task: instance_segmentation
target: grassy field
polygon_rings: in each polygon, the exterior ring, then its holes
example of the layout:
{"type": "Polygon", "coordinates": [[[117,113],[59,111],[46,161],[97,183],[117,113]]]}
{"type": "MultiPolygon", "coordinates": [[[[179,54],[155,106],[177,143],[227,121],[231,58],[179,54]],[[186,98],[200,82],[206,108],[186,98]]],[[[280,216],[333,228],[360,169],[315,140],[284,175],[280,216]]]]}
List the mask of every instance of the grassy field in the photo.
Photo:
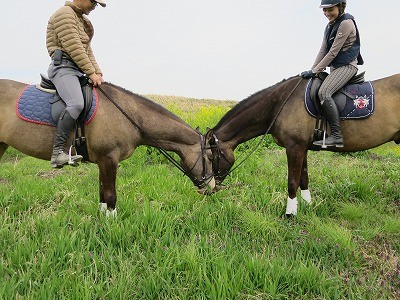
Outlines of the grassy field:
{"type": "MultiPolygon", "coordinates": [[[[84,164],[77,168],[51,169],[49,163],[28,157],[10,148],[0,162],[0,299],[400,299],[400,147],[390,143],[373,150],[344,155],[325,152],[309,152],[310,188],[314,202],[309,206],[300,201],[298,217],[290,219],[284,218],[287,195],[286,188],[287,167],[284,150],[276,146],[260,148],[224,182],[225,188],[212,196],[199,196],[190,181],[155,151],[140,147],[131,158],[120,164],[117,181],[118,197],[118,219],[107,219],[98,213],[98,174],[96,165],[84,164]]],[[[149,95],[152,99],[166,106],[194,127],[199,125],[204,133],[206,126],[213,126],[234,103],[149,95]]],[[[249,147],[258,141],[248,141],[249,147]]]]}

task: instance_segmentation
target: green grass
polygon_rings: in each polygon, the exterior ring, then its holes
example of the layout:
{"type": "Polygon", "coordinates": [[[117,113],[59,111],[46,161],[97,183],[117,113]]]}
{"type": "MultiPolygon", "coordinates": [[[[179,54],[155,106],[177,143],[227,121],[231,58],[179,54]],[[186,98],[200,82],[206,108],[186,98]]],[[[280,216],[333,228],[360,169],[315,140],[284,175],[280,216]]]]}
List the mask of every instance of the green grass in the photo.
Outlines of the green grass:
{"type": "MultiPolygon", "coordinates": [[[[400,288],[400,159],[399,146],[388,144],[376,149],[347,155],[324,152],[309,152],[310,187],[314,203],[309,206],[300,201],[298,217],[290,219],[284,217],[287,194],[287,171],[285,151],[278,147],[261,147],[224,182],[225,188],[213,196],[198,196],[192,183],[155,151],[140,146],[131,159],[121,162],[118,172],[118,219],[107,219],[98,213],[98,174],[96,165],[84,164],[77,168],[51,169],[49,163],[26,156],[12,149],[8,150],[0,163],[0,299],[398,299],[400,288]]],[[[195,112],[181,104],[170,108],[193,126],[213,126],[232,104],[228,102],[213,104],[201,110],[191,102],[195,112]]],[[[242,149],[249,149],[256,141],[249,141],[242,149]]]]}

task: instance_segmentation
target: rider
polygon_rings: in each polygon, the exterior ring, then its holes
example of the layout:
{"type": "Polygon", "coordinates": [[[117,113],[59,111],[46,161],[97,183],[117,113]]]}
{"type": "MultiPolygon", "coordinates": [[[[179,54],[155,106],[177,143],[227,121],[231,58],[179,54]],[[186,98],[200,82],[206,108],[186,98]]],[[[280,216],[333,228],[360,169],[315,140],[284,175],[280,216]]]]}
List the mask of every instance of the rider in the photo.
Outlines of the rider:
{"type": "MultiPolygon", "coordinates": [[[[311,78],[316,74],[324,71],[326,67],[330,66],[330,73],[323,82],[319,90],[318,94],[321,104],[323,113],[327,119],[331,129],[331,135],[325,141],[325,146],[343,147],[343,137],[340,125],[340,117],[337,106],[332,97],[333,94],[339,90],[357,73],[358,69],[357,65],[363,65],[363,60],[360,53],[360,38],[358,29],[353,16],[345,12],[346,4],[346,0],[322,0],[320,6],[323,10],[324,15],[328,18],[329,22],[326,27],[322,44],[311,70],[302,72],[301,75],[304,78],[311,78]]],[[[313,142],[314,145],[323,146],[323,140],[313,142]]]]}
{"type": "MultiPolygon", "coordinates": [[[[94,34],[94,29],[92,24],[86,16],[99,4],[104,8],[107,4],[102,0],[74,0],[72,1],[66,1],[64,6],[57,10],[50,18],[47,25],[46,44],[47,49],[52,61],[48,69],[48,75],[50,79],[54,84],[60,96],[66,104],[66,108],[62,113],[58,121],[54,139],[53,150],[51,158],[51,166],[57,168],[61,167],[70,161],[69,155],[64,152],[71,131],[84,106],[84,101],[79,79],[85,75],[91,80],[94,86],[101,85],[103,81],[103,75],[95,59],[90,43],[94,34]]],[[[72,164],[77,165],[83,157],[79,155],[75,155],[71,157],[72,164]]]]}

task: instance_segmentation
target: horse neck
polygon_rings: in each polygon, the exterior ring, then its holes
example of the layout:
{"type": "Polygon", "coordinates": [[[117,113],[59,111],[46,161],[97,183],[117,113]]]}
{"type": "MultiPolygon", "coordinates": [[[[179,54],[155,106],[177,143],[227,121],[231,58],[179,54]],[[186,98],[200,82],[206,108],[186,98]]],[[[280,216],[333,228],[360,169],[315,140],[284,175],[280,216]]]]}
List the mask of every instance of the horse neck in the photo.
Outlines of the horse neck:
{"type": "Polygon", "coordinates": [[[221,142],[226,143],[234,149],[239,144],[266,133],[273,134],[274,127],[274,123],[279,115],[281,110],[290,96],[298,86],[300,82],[298,77],[293,77],[257,93],[244,100],[228,112],[221,120],[214,129],[215,134],[221,142]]]}
{"type": "Polygon", "coordinates": [[[275,105],[273,99],[258,94],[244,100],[244,101],[249,102],[244,105],[239,104],[237,113],[231,114],[230,118],[227,113],[228,118],[221,120],[214,129],[215,134],[221,142],[229,144],[229,147],[236,148],[236,146],[253,138],[264,134],[268,128],[272,120],[272,115],[275,105]],[[257,99],[253,99],[252,97],[257,97],[257,99]]]}
{"type": "MultiPolygon", "coordinates": [[[[118,101],[129,116],[132,119],[128,121],[126,117],[122,117],[125,122],[131,123],[130,125],[140,130],[141,138],[137,143],[140,145],[146,145],[178,153],[180,156],[186,150],[185,146],[190,147],[198,143],[200,138],[198,133],[180,118],[162,106],[142,96],[133,93],[122,88],[106,82],[104,85],[109,97],[118,101]]],[[[122,115],[118,113],[119,117],[122,115]]]]}
{"type": "Polygon", "coordinates": [[[139,126],[142,128],[142,141],[144,145],[160,148],[177,153],[181,156],[183,152],[185,152],[187,148],[199,143],[200,136],[197,132],[181,119],[164,108],[157,107],[157,109],[148,109],[144,117],[141,121],[139,126]]]}
{"type": "Polygon", "coordinates": [[[200,136],[197,132],[181,119],[163,107],[150,103],[150,108],[145,105],[138,110],[143,113],[144,117],[138,120],[138,126],[140,127],[142,135],[141,144],[163,149],[168,151],[172,151],[179,154],[179,156],[186,151],[187,147],[190,147],[199,143],[200,136]]]}
{"type": "Polygon", "coordinates": [[[199,143],[200,136],[197,132],[182,121],[180,122],[175,119],[167,118],[164,116],[157,117],[155,122],[146,126],[145,127],[143,135],[143,144],[146,145],[174,152],[181,156],[185,149],[199,143]]]}

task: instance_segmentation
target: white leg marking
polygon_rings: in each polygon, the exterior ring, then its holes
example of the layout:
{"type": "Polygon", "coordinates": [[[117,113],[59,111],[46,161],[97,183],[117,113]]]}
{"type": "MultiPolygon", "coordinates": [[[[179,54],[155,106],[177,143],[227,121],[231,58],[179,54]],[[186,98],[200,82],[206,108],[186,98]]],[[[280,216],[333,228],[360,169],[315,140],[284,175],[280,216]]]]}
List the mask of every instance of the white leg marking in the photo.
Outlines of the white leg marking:
{"type": "Polygon", "coordinates": [[[100,214],[101,213],[105,213],[107,210],[107,203],[99,203],[100,214]]]}
{"type": "Polygon", "coordinates": [[[113,209],[115,210],[107,210],[106,212],[106,216],[107,218],[111,217],[112,218],[116,218],[117,216],[117,209],[113,209]]]}
{"type": "Polygon", "coordinates": [[[287,204],[286,215],[297,215],[297,206],[298,202],[297,201],[297,197],[296,197],[292,199],[290,198],[288,198],[287,204]]]}
{"type": "Polygon", "coordinates": [[[105,203],[100,203],[99,205],[100,213],[105,213],[107,210],[107,204],[105,203]]]}
{"type": "Polygon", "coordinates": [[[99,207],[100,209],[100,213],[101,213],[105,214],[107,218],[109,217],[113,217],[113,218],[117,217],[117,209],[110,210],[107,208],[107,204],[105,203],[100,203],[99,207]]]}
{"type": "Polygon", "coordinates": [[[312,201],[310,192],[307,188],[307,190],[301,190],[301,195],[302,199],[306,201],[309,204],[311,204],[312,201]]]}

